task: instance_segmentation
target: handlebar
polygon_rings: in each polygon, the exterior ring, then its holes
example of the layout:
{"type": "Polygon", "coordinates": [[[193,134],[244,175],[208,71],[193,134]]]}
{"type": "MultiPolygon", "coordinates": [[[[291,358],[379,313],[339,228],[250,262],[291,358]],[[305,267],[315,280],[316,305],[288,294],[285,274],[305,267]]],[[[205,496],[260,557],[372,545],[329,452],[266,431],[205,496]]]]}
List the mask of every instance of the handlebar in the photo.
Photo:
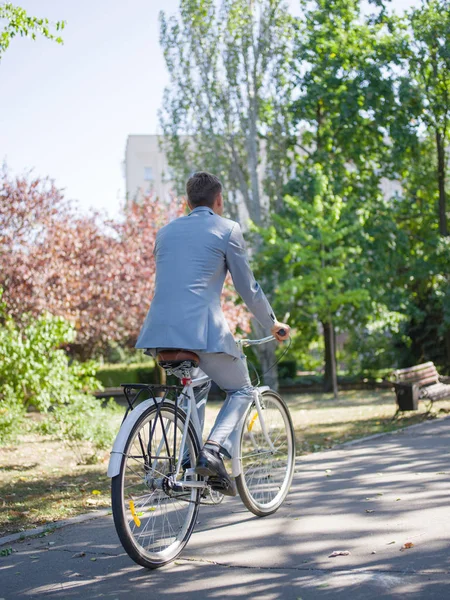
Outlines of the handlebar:
{"type": "MultiPolygon", "coordinates": [[[[271,335],[264,338],[256,340],[248,339],[242,339],[236,340],[236,343],[241,346],[244,347],[250,346],[261,345],[270,341],[272,341],[276,339],[273,335],[271,335]]],[[[286,330],[282,329],[278,330],[279,335],[283,336],[286,334],[286,330]]]]}

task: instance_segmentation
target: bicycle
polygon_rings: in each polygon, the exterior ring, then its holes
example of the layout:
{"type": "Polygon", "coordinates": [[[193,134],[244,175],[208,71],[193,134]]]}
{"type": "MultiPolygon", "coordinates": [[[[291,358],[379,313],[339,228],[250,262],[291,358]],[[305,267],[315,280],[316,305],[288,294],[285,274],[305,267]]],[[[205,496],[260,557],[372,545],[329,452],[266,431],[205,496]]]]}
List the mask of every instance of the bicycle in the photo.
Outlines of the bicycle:
{"type": "MultiPolygon", "coordinates": [[[[167,372],[181,378],[181,385],[123,384],[124,392],[128,405],[121,427],[113,446],[108,471],[111,482],[112,511],[115,525],[120,541],[128,554],[137,564],[150,569],[158,568],[176,559],[185,547],[194,529],[200,504],[219,504],[223,499],[223,495],[211,489],[207,481],[195,473],[196,458],[201,448],[202,435],[198,413],[199,406],[195,399],[194,389],[207,385],[210,379],[205,375],[192,380],[191,375],[198,358],[193,352],[184,351],[184,360],[173,361],[176,351],[165,351],[166,359],[159,363],[167,372]],[[151,396],[138,404],[145,392],[151,396]]],[[[231,469],[241,499],[249,511],[261,517],[274,513],[284,502],[293,478],[295,459],[295,434],[290,413],[282,398],[267,386],[256,387],[255,399],[249,405],[241,430],[234,433],[231,469]]],[[[262,344],[275,339],[270,336],[259,340],[236,340],[241,347],[262,344]]]]}

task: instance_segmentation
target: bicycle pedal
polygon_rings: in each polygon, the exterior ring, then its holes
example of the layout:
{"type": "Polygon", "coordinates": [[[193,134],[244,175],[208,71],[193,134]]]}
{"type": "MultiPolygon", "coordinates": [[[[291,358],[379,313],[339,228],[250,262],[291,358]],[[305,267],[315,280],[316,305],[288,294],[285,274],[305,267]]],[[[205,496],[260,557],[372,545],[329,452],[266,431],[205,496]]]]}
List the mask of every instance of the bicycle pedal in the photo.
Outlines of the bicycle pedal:
{"type": "Polygon", "coordinates": [[[223,479],[209,477],[208,484],[211,488],[211,489],[224,495],[231,496],[237,496],[237,491],[236,486],[233,481],[231,483],[223,479]]]}

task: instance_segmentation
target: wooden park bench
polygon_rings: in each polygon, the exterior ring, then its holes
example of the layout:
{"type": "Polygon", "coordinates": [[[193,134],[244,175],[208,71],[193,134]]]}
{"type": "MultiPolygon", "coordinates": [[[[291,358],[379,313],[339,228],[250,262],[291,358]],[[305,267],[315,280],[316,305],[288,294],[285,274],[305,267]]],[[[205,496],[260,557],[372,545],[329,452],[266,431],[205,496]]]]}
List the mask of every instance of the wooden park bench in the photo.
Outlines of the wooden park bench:
{"type": "Polygon", "coordinates": [[[398,408],[397,412],[408,410],[417,410],[419,400],[429,401],[429,411],[434,401],[450,398],[450,377],[445,378],[439,375],[433,362],[426,363],[403,369],[394,370],[393,375],[395,379],[393,383],[395,390],[397,400],[398,408]]]}

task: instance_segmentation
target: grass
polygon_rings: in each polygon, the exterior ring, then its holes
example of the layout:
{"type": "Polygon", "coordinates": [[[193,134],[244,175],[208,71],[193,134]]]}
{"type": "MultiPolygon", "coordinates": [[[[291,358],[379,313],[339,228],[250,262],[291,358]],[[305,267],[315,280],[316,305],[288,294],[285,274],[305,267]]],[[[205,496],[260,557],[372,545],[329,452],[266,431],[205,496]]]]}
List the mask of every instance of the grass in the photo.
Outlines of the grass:
{"type": "Polygon", "coordinates": [[[87,465],[77,464],[76,457],[68,448],[46,436],[28,434],[22,436],[16,445],[3,448],[0,469],[0,535],[24,530],[70,517],[110,505],[109,492],[109,480],[106,475],[108,452],[102,453],[97,464],[87,465]]]}
{"type": "MultiPolygon", "coordinates": [[[[98,463],[90,465],[78,465],[72,451],[48,437],[30,433],[22,436],[16,445],[1,448],[0,481],[0,535],[20,531],[110,506],[109,481],[106,475],[109,452],[100,455],[98,463]]],[[[422,402],[419,411],[406,413],[397,420],[391,421],[395,410],[394,396],[392,391],[359,391],[343,391],[336,403],[329,394],[293,394],[284,396],[289,406],[296,430],[298,455],[333,447],[337,444],[369,435],[395,430],[428,419],[422,402]]],[[[210,402],[206,412],[206,429],[211,427],[220,408],[220,402],[210,402]]],[[[450,400],[436,403],[436,410],[450,411],[450,400]]]]}

